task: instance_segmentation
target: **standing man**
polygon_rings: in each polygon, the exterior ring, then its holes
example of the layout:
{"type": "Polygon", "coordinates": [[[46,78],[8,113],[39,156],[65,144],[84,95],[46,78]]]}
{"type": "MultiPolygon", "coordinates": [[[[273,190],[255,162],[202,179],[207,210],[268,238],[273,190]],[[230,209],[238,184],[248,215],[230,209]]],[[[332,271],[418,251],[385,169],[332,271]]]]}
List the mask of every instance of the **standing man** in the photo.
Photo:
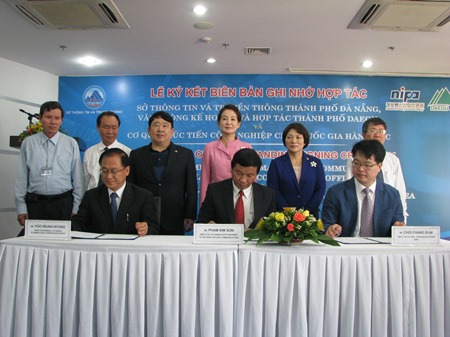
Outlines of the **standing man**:
{"type": "MultiPolygon", "coordinates": [[[[59,220],[70,220],[72,215],[76,214],[84,192],[84,183],[82,166],[78,144],[73,138],[59,132],[64,116],[64,110],[57,101],[49,101],[41,105],[39,116],[44,131],[28,137],[23,142],[21,146],[15,185],[15,202],[18,214],[18,223],[24,227],[26,219],[59,220]]],[[[19,235],[23,235],[23,229],[19,235]]]]}
{"type": "Polygon", "coordinates": [[[354,145],[352,149],[352,168],[353,178],[337,184],[329,188],[324,199],[322,213],[322,220],[326,230],[326,234],[332,237],[340,235],[348,237],[352,236],[371,237],[388,237],[391,233],[391,226],[405,226],[402,205],[398,190],[376,178],[382,167],[386,152],[381,142],[374,140],[362,140],[354,145]]]}
{"type": "Polygon", "coordinates": [[[117,141],[117,138],[120,125],[120,119],[118,115],[111,111],[105,111],[98,116],[96,123],[97,130],[101,138],[101,142],[92,146],[85,151],[83,163],[84,178],[86,187],[86,191],[98,186],[102,183],[100,176],[100,168],[99,159],[101,155],[106,149],[115,148],[119,148],[126,152],[129,156],[131,149],[117,141]]]}
{"type": "Polygon", "coordinates": [[[191,231],[197,211],[197,179],[193,151],[170,142],[174,132],[172,116],[165,111],[158,111],[151,116],[148,123],[148,133],[151,139],[150,144],[130,152],[130,169],[129,181],[152,192],[154,196],[160,197],[161,208],[160,225],[160,235],[184,235],[185,230],[191,231]]]}
{"type": "MultiPolygon", "coordinates": [[[[380,179],[384,182],[394,187],[399,191],[401,199],[405,221],[406,223],[407,215],[406,188],[401,166],[399,158],[391,152],[387,152],[383,163],[383,167],[377,179],[380,179]]],[[[387,129],[386,123],[380,118],[374,117],[365,121],[362,127],[362,133],[363,139],[368,140],[374,139],[384,145],[386,139],[387,129]]],[[[346,171],[346,180],[350,179],[353,175],[352,170],[352,160],[350,157],[347,162],[346,171]]]]}
{"type": "Polygon", "coordinates": [[[129,174],[130,169],[129,164],[129,157],[122,149],[116,148],[105,150],[100,157],[101,173],[104,184],[87,191],[84,196],[80,205],[78,213],[72,219],[72,230],[100,233],[129,234],[136,234],[143,236],[150,234],[159,234],[159,229],[155,201],[152,193],[129,182],[126,182],[126,178],[129,174]]]}
{"type": "Polygon", "coordinates": [[[214,183],[208,185],[205,198],[202,204],[197,221],[199,223],[244,223],[245,229],[254,228],[259,220],[263,217],[268,215],[276,210],[275,191],[269,188],[255,182],[262,163],[260,158],[255,150],[244,148],[235,153],[231,162],[232,170],[232,178],[214,183]],[[238,205],[242,202],[241,206],[238,205]]]}

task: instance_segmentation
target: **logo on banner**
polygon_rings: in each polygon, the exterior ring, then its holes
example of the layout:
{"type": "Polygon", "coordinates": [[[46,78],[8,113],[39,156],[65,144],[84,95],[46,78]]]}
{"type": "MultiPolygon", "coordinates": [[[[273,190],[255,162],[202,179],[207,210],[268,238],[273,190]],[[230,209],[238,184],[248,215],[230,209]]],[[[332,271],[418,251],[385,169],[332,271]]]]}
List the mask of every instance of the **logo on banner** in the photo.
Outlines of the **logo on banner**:
{"type": "Polygon", "coordinates": [[[430,111],[450,111],[450,93],[446,86],[445,88],[438,89],[435,93],[428,104],[430,111]]]}
{"type": "Polygon", "coordinates": [[[83,101],[86,107],[90,108],[91,109],[97,109],[103,106],[106,100],[106,94],[104,90],[100,86],[94,85],[89,87],[84,91],[83,96],[83,101]]]}
{"type": "Polygon", "coordinates": [[[398,90],[391,90],[390,97],[391,100],[396,100],[401,102],[385,102],[385,110],[392,111],[424,111],[425,107],[425,103],[421,102],[417,102],[420,98],[420,90],[408,90],[403,86],[398,90]]]}

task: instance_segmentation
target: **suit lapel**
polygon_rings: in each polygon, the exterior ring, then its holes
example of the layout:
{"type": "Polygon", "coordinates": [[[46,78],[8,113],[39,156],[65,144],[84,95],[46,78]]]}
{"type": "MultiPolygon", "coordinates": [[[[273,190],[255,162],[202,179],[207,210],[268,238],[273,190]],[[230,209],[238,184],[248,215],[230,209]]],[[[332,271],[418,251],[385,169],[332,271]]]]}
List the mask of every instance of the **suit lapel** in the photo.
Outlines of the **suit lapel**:
{"type": "Polygon", "coordinates": [[[222,198],[223,206],[224,204],[226,210],[226,214],[228,214],[229,219],[229,223],[234,223],[234,203],[233,186],[232,181],[230,178],[228,185],[227,183],[224,189],[224,193],[222,193],[222,198]]]}
{"type": "Polygon", "coordinates": [[[178,147],[174,144],[171,142],[169,146],[171,146],[170,147],[167,164],[165,169],[161,180],[164,180],[168,172],[172,172],[173,170],[174,164],[175,166],[178,162],[178,147]]]}
{"type": "Polygon", "coordinates": [[[98,198],[100,206],[101,212],[102,212],[107,224],[112,224],[112,216],[111,211],[110,200],[107,188],[104,184],[102,186],[98,188],[98,198]]]}
{"type": "Polygon", "coordinates": [[[293,186],[295,186],[296,189],[299,194],[300,192],[300,188],[299,183],[297,180],[294,169],[292,164],[288,153],[287,153],[282,157],[283,163],[283,165],[289,177],[293,186]]]}
{"type": "Polygon", "coordinates": [[[351,216],[351,224],[356,224],[358,215],[358,202],[356,194],[356,189],[354,180],[355,178],[354,177],[345,182],[345,191],[344,191],[347,203],[347,208],[348,206],[351,216]]]}
{"type": "Polygon", "coordinates": [[[147,165],[146,167],[149,167],[149,173],[151,176],[152,177],[151,181],[156,181],[156,177],[154,173],[154,170],[152,160],[151,143],[148,147],[148,151],[145,152],[146,157],[144,159],[147,165]]]}
{"type": "Polygon", "coordinates": [[[115,231],[120,225],[120,224],[124,222],[126,218],[126,213],[129,212],[134,201],[133,199],[134,195],[132,190],[129,184],[127,184],[122,194],[122,196],[119,208],[117,214],[116,220],[113,226],[115,231]]]}
{"type": "Polygon", "coordinates": [[[379,180],[377,180],[376,188],[375,193],[374,207],[373,214],[373,228],[374,234],[376,237],[378,233],[376,224],[379,223],[379,218],[384,210],[383,211],[384,206],[383,203],[385,191],[384,184],[379,180]]]}

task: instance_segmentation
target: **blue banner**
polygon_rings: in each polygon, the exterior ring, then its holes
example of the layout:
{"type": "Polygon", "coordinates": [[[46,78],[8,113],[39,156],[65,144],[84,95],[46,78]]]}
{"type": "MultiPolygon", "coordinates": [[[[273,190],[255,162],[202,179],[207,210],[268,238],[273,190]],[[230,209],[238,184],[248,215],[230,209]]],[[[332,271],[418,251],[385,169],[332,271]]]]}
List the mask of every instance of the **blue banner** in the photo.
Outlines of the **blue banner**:
{"type": "Polygon", "coordinates": [[[66,112],[63,127],[72,136],[81,138],[88,148],[100,141],[96,128],[96,119],[99,113],[109,109],[115,112],[122,118],[118,140],[133,149],[148,144],[150,140],[147,133],[148,120],[151,114],[162,109],[173,115],[175,132],[173,142],[188,147],[194,152],[199,177],[201,168],[201,158],[204,145],[220,136],[216,119],[221,106],[229,103],[237,105],[243,115],[242,125],[237,135],[241,140],[251,143],[261,156],[264,163],[257,181],[264,184],[270,161],[285,152],[281,137],[284,127],[293,122],[303,123],[311,135],[310,145],[305,151],[320,158],[324,164],[328,188],[344,179],[346,161],[353,144],[361,139],[361,128],[364,121],[371,117],[380,117],[388,124],[388,132],[385,147],[400,158],[407,189],[408,201],[409,225],[426,226],[441,226],[442,236],[450,236],[450,176],[448,172],[450,157],[450,94],[448,90],[450,79],[434,78],[334,76],[275,75],[170,75],[148,76],[83,77],[61,77],[59,84],[59,99],[66,112]]]}

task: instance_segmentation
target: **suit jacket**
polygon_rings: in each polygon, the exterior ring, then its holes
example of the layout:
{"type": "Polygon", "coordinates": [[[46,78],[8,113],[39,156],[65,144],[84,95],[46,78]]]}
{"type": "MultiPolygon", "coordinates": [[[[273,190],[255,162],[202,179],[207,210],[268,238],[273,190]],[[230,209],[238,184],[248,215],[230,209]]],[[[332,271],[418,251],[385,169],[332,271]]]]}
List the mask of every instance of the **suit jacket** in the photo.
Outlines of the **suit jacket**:
{"type": "MultiPolygon", "coordinates": [[[[209,221],[213,221],[217,223],[234,223],[234,204],[232,179],[228,179],[220,182],[210,184],[208,187],[205,198],[200,209],[197,223],[208,223],[209,221]]],[[[254,228],[259,220],[264,216],[268,215],[276,210],[275,193],[273,190],[257,183],[252,184],[253,190],[254,214],[254,218],[249,228],[254,228]]]]}
{"type": "Polygon", "coordinates": [[[288,153],[272,160],[268,170],[267,181],[267,186],[275,190],[276,194],[276,199],[277,209],[281,210],[285,207],[289,207],[304,208],[310,211],[317,216],[319,208],[326,190],[326,185],[324,169],[322,163],[318,158],[309,155],[303,152],[300,184],[297,179],[288,153]]]}
{"type": "MultiPolygon", "coordinates": [[[[341,236],[349,237],[353,235],[356,227],[358,214],[358,201],[355,186],[355,177],[340,183],[328,189],[323,205],[322,220],[326,229],[331,225],[337,223],[342,227],[342,231],[341,236]]],[[[375,195],[374,214],[374,237],[387,237],[391,235],[391,227],[394,222],[399,221],[404,222],[403,210],[399,192],[394,187],[377,180],[375,195]]]]}
{"type": "Polygon", "coordinates": [[[158,181],[154,173],[151,155],[151,149],[150,144],[130,152],[130,172],[128,180],[160,197],[161,201],[160,234],[167,234],[184,235],[184,219],[186,218],[195,220],[197,213],[197,178],[193,152],[187,148],[171,143],[170,146],[167,165],[160,182],[158,181]]]}
{"type": "Polygon", "coordinates": [[[80,205],[78,213],[72,219],[72,229],[74,230],[98,233],[137,234],[135,226],[135,222],[147,222],[149,227],[148,234],[159,234],[159,225],[157,220],[156,205],[152,193],[131,183],[127,183],[123,192],[122,197],[117,214],[115,223],[113,224],[110,204],[110,200],[107,187],[104,185],[87,191],[84,196],[80,205]]]}

